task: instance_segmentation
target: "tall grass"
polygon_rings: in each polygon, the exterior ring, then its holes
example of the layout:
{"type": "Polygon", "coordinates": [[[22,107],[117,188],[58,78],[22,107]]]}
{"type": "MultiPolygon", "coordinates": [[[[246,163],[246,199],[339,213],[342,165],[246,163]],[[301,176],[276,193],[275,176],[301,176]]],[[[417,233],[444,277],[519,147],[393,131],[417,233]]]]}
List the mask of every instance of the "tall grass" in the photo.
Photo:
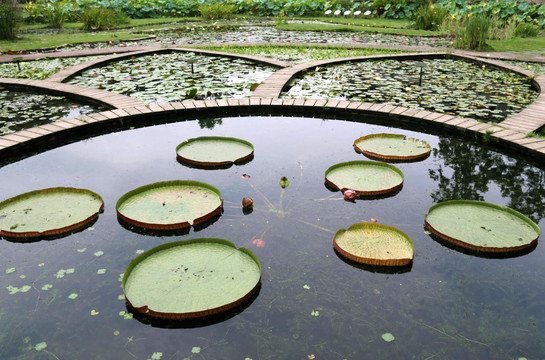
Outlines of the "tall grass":
{"type": "Polygon", "coordinates": [[[14,40],[16,37],[18,27],[22,18],[21,13],[21,9],[17,1],[18,0],[0,0],[0,40],[14,40]]]}
{"type": "Polygon", "coordinates": [[[441,25],[448,15],[448,10],[439,6],[435,6],[432,2],[424,1],[419,8],[415,11],[414,16],[414,20],[416,28],[420,30],[437,30],[441,25]]]}
{"type": "Polygon", "coordinates": [[[483,13],[479,13],[474,16],[469,15],[465,20],[465,25],[460,30],[460,34],[455,43],[455,47],[461,49],[482,50],[486,48],[486,41],[488,38],[488,33],[490,25],[490,19],[483,13]]]}

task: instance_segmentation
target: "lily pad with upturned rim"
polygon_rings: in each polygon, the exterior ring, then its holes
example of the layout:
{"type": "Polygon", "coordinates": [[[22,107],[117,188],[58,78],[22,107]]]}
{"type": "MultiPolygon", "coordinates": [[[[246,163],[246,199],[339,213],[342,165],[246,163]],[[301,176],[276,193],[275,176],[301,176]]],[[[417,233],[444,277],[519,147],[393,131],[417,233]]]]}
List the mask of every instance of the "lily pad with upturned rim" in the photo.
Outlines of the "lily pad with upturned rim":
{"type": "Polygon", "coordinates": [[[333,241],[333,245],[336,251],[345,257],[356,262],[370,265],[383,266],[404,266],[410,264],[414,258],[414,246],[411,239],[404,233],[396,228],[385,225],[373,223],[355,223],[346,230],[341,228],[335,235],[333,241]]]}
{"type": "Polygon", "coordinates": [[[135,189],[123,195],[118,201],[116,206],[118,217],[130,224],[147,229],[172,230],[186,228],[203,222],[221,213],[223,206],[220,191],[214,187],[205,183],[188,180],[175,180],[150,184],[135,189]]]}
{"type": "Polygon", "coordinates": [[[431,232],[440,238],[461,247],[472,250],[497,253],[514,252],[522,250],[535,245],[540,234],[540,229],[534,222],[522,214],[510,208],[482,201],[464,200],[452,200],[439,203],[430,208],[425,218],[425,225],[431,232]]]}
{"type": "Polygon", "coordinates": [[[75,230],[80,229],[93,222],[104,207],[103,199],[97,194],[89,190],[66,187],[54,187],[28,192],[0,202],[0,235],[5,238],[35,238],[65,235],[75,230]]]}
{"type": "Polygon", "coordinates": [[[380,195],[395,191],[402,187],[404,178],[403,173],[396,167],[392,165],[380,162],[364,161],[350,161],[334,165],[327,169],[325,173],[325,181],[328,186],[342,191],[351,190],[355,191],[357,196],[367,196],[380,195]]]}
{"type": "Polygon", "coordinates": [[[176,148],[177,158],[181,161],[195,165],[212,167],[229,165],[243,162],[252,159],[254,152],[254,148],[252,144],[244,140],[230,137],[202,136],[204,137],[193,138],[179,144],[176,148]]]}
{"type": "Polygon", "coordinates": [[[371,158],[375,158],[387,160],[400,161],[412,161],[421,160],[427,158],[431,151],[431,146],[425,141],[412,138],[407,138],[405,135],[380,133],[381,134],[373,134],[361,137],[354,141],[354,148],[358,151],[371,158]]]}
{"type": "Polygon", "coordinates": [[[169,243],[158,246],[140,255],[131,261],[122,279],[122,285],[126,301],[137,312],[157,318],[172,319],[192,319],[214,315],[232,309],[248,300],[259,287],[261,279],[261,264],[252,252],[244,248],[237,249],[233,243],[224,239],[204,238],[169,243]]]}

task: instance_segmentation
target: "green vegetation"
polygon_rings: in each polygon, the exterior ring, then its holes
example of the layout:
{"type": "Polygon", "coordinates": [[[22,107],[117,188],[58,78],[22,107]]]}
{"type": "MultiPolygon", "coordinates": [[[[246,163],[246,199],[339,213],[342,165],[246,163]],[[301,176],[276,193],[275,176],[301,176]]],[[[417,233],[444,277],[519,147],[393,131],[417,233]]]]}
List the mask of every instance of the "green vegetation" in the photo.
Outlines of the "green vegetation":
{"type": "Polygon", "coordinates": [[[475,16],[464,19],[464,25],[458,35],[458,39],[455,44],[456,47],[461,49],[482,50],[486,48],[486,42],[490,25],[490,19],[485,15],[481,13],[475,16]]]}
{"type": "Polygon", "coordinates": [[[495,51],[514,51],[518,52],[535,51],[542,50],[541,55],[545,57],[545,39],[544,35],[539,37],[531,38],[526,38],[522,40],[521,38],[514,38],[506,40],[486,40],[491,49],[495,51]]]}
{"type": "Polygon", "coordinates": [[[437,30],[445,19],[448,17],[448,10],[442,7],[435,6],[429,1],[425,1],[417,10],[414,15],[415,26],[417,29],[428,30],[437,30]]]}
{"type": "Polygon", "coordinates": [[[91,7],[87,9],[80,14],[79,17],[83,23],[82,28],[85,30],[105,30],[113,27],[119,24],[128,24],[129,20],[127,16],[123,13],[112,8],[91,7]]]}
{"type": "Polygon", "coordinates": [[[235,7],[232,5],[226,5],[222,3],[216,3],[209,5],[201,5],[199,8],[199,12],[203,18],[208,20],[221,19],[229,19],[233,17],[235,12],[235,7]]]}

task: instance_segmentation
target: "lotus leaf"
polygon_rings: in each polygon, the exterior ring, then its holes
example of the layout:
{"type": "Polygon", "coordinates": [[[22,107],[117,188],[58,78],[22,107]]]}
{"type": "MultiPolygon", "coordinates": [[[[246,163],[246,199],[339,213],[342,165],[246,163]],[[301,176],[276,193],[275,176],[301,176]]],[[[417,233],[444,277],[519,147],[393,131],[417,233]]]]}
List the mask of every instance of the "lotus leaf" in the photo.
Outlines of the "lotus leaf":
{"type": "Polygon", "coordinates": [[[244,248],[237,249],[232,242],[221,239],[207,238],[209,239],[197,239],[167,243],[154,248],[140,255],[131,261],[123,276],[122,285],[127,302],[136,311],[156,318],[188,319],[214,315],[233,308],[248,300],[259,287],[261,275],[261,264],[252,252],[244,248]]]}
{"type": "Polygon", "coordinates": [[[221,213],[223,203],[219,190],[207,184],[194,181],[178,180],[172,181],[160,182],[143,186],[124,194],[118,201],[116,205],[118,216],[126,222],[143,228],[165,230],[179,229],[201,223],[221,213]]]}
{"type": "Polygon", "coordinates": [[[351,161],[334,165],[325,171],[325,180],[326,184],[334,188],[342,191],[351,190],[355,191],[358,196],[379,195],[395,191],[402,187],[404,178],[403,173],[395,166],[380,162],[364,161],[351,161]]]}
{"type": "Polygon", "coordinates": [[[34,238],[63,235],[87,225],[97,218],[99,212],[103,210],[104,202],[98,194],[85,189],[57,187],[28,192],[0,202],[0,235],[6,238],[34,238]]]}
{"type": "Polygon", "coordinates": [[[371,158],[375,158],[398,161],[410,161],[423,159],[429,156],[431,149],[430,145],[425,141],[412,138],[408,138],[404,135],[394,134],[373,134],[358,138],[354,143],[354,148],[358,151],[371,158]]]}
{"type": "Polygon", "coordinates": [[[245,161],[250,159],[253,155],[254,149],[252,144],[246,141],[240,139],[228,137],[220,137],[202,136],[204,137],[193,138],[186,141],[177,146],[176,151],[178,159],[192,164],[204,166],[215,166],[228,165],[245,161]]]}
{"type": "Polygon", "coordinates": [[[518,251],[535,245],[540,234],[540,229],[534,222],[522,214],[510,208],[481,201],[459,200],[452,200],[439,203],[431,207],[425,218],[425,224],[430,231],[439,237],[456,245],[473,250],[488,252],[507,252],[518,251]]]}
{"type": "Polygon", "coordinates": [[[334,236],[333,243],[335,250],[345,257],[353,261],[370,265],[387,266],[405,266],[412,262],[414,255],[414,247],[410,238],[403,232],[393,227],[385,225],[373,223],[359,223],[351,225],[347,230],[343,229],[339,230],[334,236]]]}

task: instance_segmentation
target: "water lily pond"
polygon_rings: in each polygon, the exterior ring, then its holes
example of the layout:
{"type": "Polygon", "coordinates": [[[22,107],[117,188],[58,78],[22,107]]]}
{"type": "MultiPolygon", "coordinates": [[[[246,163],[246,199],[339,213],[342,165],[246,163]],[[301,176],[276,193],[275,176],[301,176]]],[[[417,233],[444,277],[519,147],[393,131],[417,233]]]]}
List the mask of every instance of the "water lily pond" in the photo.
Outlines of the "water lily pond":
{"type": "Polygon", "coordinates": [[[276,67],[258,64],[251,61],[218,56],[204,56],[193,53],[174,52],[167,54],[155,54],[132,58],[105,65],[99,68],[92,68],[73,78],[67,83],[88,87],[103,89],[131,96],[147,103],[153,103],[191,99],[216,98],[235,98],[250,97],[252,85],[261,83],[275,71],[276,67]]]}
{"type": "Polygon", "coordinates": [[[491,68],[485,65],[479,65],[460,60],[450,59],[425,59],[421,61],[378,60],[344,63],[339,65],[316,68],[291,81],[282,96],[286,98],[345,99],[356,101],[379,102],[472,118],[485,122],[499,122],[512,115],[519,112],[537,98],[538,94],[532,87],[529,80],[524,76],[491,68]]]}
{"type": "Polygon", "coordinates": [[[8,63],[0,63],[0,73],[2,73],[2,77],[13,78],[24,78],[29,79],[42,80],[59,71],[85,61],[88,61],[100,58],[100,56],[87,56],[85,57],[45,58],[36,60],[16,63],[12,62],[8,63]]]}
{"type": "Polygon", "coordinates": [[[545,351],[542,335],[545,322],[545,276],[544,251],[541,244],[525,254],[504,258],[481,257],[443,245],[424,232],[424,217],[433,203],[453,199],[482,200],[510,207],[533,219],[543,229],[545,225],[545,171],[517,156],[500,153],[483,142],[388,127],[374,118],[358,118],[358,122],[329,119],[267,116],[244,116],[193,120],[115,132],[46,151],[11,164],[4,162],[0,170],[2,182],[0,201],[32,190],[60,186],[86,188],[102,196],[106,207],[92,227],[61,239],[22,243],[0,240],[0,249],[3,259],[0,271],[0,309],[0,358],[5,359],[358,359],[434,358],[443,359],[495,359],[540,358],[545,351]],[[125,306],[120,280],[130,261],[143,252],[166,242],[207,237],[223,238],[253,251],[262,264],[262,285],[258,295],[240,312],[225,320],[194,327],[147,325],[132,315],[125,306]],[[146,184],[175,179],[201,181],[220,189],[225,211],[214,222],[184,234],[148,234],[121,226],[116,214],[115,203],[126,192],[146,184]],[[399,133],[425,141],[433,147],[430,158],[417,162],[395,164],[406,177],[401,191],[386,197],[346,201],[340,192],[329,190],[324,184],[324,170],[339,162],[367,159],[353,150],[353,141],[366,134],[399,133]],[[416,252],[412,265],[395,271],[355,265],[338,257],[331,244],[335,231],[370,219],[398,228],[412,239],[416,252]],[[242,138],[255,146],[255,157],[246,164],[211,170],[188,167],[176,161],[176,146],[187,139],[202,136],[225,136],[242,138]],[[241,199],[247,195],[254,200],[253,212],[242,212],[241,199]]]}
{"type": "MultiPolygon", "coordinates": [[[[181,46],[188,44],[197,45],[208,45],[212,43],[244,43],[248,44],[263,43],[284,43],[299,44],[303,43],[320,44],[389,45],[407,45],[420,46],[447,47],[452,45],[452,39],[441,37],[423,37],[367,32],[361,31],[357,32],[351,31],[299,31],[279,30],[274,26],[260,25],[245,25],[209,26],[187,25],[180,24],[177,28],[161,30],[155,30],[148,32],[141,32],[144,38],[139,40],[115,42],[116,45],[129,46],[151,46],[155,45],[172,46],[176,45],[181,46]]],[[[89,48],[82,44],[68,46],[63,48],[76,49],[89,48]]],[[[107,42],[92,44],[98,48],[112,46],[107,42]]]]}
{"type": "Polygon", "coordinates": [[[15,91],[9,88],[4,88],[0,87],[0,108],[2,109],[0,113],[0,135],[4,135],[25,129],[41,125],[48,124],[54,121],[64,119],[69,119],[107,109],[106,107],[102,106],[84,104],[79,101],[66,98],[65,96],[44,94],[39,92],[24,90],[15,91]]]}

